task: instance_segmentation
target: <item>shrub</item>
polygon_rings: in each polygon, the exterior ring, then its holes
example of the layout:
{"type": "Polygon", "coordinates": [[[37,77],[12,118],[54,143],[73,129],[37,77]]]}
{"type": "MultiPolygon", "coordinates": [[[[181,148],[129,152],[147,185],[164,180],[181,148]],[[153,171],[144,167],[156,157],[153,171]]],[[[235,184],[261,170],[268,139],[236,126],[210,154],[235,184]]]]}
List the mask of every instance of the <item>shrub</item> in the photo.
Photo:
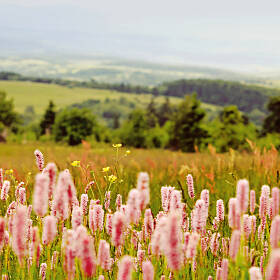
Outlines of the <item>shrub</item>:
{"type": "Polygon", "coordinates": [[[82,140],[89,136],[93,134],[93,129],[97,127],[97,123],[93,114],[89,110],[85,109],[80,109],[74,108],[72,109],[66,109],[62,111],[58,114],[53,128],[53,132],[55,141],[64,141],[71,145],[75,145],[80,144],[82,140]]]}

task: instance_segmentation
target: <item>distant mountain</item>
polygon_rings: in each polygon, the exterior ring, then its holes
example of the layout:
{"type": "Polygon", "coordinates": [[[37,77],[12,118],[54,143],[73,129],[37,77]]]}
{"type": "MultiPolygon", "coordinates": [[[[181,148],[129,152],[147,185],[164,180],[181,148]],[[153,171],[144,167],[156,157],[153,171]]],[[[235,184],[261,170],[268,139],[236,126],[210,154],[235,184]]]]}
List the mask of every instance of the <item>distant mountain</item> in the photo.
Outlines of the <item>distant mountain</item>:
{"type": "Polygon", "coordinates": [[[52,56],[50,55],[43,59],[41,55],[33,55],[32,57],[18,56],[12,56],[0,57],[0,71],[11,71],[30,76],[70,79],[77,80],[86,80],[93,79],[99,82],[114,83],[128,83],[134,85],[139,85],[154,86],[163,82],[172,81],[180,79],[195,79],[199,78],[210,79],[219,79],[235,81],[239,81],[247,83],[263,83],[266,81],[251,75],[247,75],[231,71],[216,68],[184,65],[169,65],[110,57],[102,56],[76,56],[65,54],[61,55],[57,54],[52,56]]]}

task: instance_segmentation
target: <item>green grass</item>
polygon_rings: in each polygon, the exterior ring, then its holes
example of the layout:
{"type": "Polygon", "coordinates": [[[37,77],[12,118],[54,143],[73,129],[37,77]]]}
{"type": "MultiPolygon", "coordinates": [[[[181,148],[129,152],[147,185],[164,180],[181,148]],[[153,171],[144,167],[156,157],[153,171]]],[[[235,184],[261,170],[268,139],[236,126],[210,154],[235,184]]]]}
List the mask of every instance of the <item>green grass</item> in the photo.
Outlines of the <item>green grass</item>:
{"type": "MultiPolygon", "coordinates": [[[[99,100],[103,102],[107,99],[119,101],[118,100],[123,97],[129,102],[135,103],[136,107],[145,108],[150,101],[152,97],[150,94],[131,94],[118,92],[109,90],[78,88],[71,88],[50,84],[34,83],[30,82],[8,81],[0,81],[0,90],[6,92],[9,98],[13,98],[16,111],[22,114],[27,106],[33,106],[36,114],[38,115],[42,115],[51,99],[56,105],[58,109],[76,103],[80,103],[86,100],[91,99],[99,100]]],[[[215,112],[220,109],[218,106],[207,104],[202,104],[202,107],[209,112],[215,112]]],[[[177,104],[183,99],[175,97],[169,97],[171,104],[177,104]]],[[[165,97],[156,97],[156,103],[159,104],[164,103],[165,97]]]]}
{"type": "MultiPolygon", "coordinates": [[[[36,114],[41,115],[47,107],[49,100],[54,101],[58,108],[61,108],[75,103],[79,103],[89,99],[94,99],[103,101],[107,98],[115,100],[119,100],[121,97],[125,97],[129,101],[131,101],[141,106],[148,104],[151,98],[151,94],[140,94],[142,95],[122,93],[108,90],[77,88],[71,88],[50,84],[35,83],[29,82],[0,81],[0,90],[5,91],[10,98],[13,98],[15,104],[15,108],[19,113],[23,113],[26,107],[30,105],[34,107],[36,114]]],[[[172,97],[170,99],[172,103],[178,103],[181,99],[172,97]]],[[[164,101],[164,97],[159,97],[156,101],[160,103],[164,101]]]]}
{"type": "MultiPolygon", "coordinates": [[[[114,212],[116,193],[123,194],[123,204],[127,201],[128,192],[136,186],[137,174],[141,171],[149,172],[150,179],[150,202],[147,208],[151,208],[154,218],[161,209],[161,197],[160,192],[161,186],[168,185],[174,186],[178,190],[182,190],[183,200],[187,205],[185,214],[190,218],[195,201],[199,198],[202,189],[208,189],[210,193],[209,215],[206,227],[206,240],[210,240],[213,233],[218,232],[224,238],[230,238],[232,230],[228,227],[228,200],[236,195],[236,184],[238,179],[247,178],[250,183],[250,188],[256,191],[258,202],[261,185],[279,186],[279,166],[280,160],[278,152],[274,149],[261,152],[252,146],[253,153],[239,153],[232,151],[227,154],[218,154],[211,148],[209,152],[203,153],[188,154],[163,150],[147,150],[133,149],[128,156],[124,156],[127,148],[123,147],[118,150],[108,145],[100,144],[91,147],[89,142],[74,148],[66,146],[37,142],[24,145],[14,144],[0,144],[1,163],[0,168],[4,168],[5,179],[11,181],[11,186],[7,200],[0,203],[1,217],[5,214],[8,206],[15,197],[15,189],[19,181],[25,181],[27,205],[31,204],[34,185],[34,175],[39,172],[36,167],[33,152],[37,147],[43,152],[46,162],[54,161],[60,171],[67,167],[73,178],[79,200],[88,182],[94,180],[95,184],[88,193],[90,199],[101,199],[102,203],[105,191],[111,186],[108,180],[110,174],[118,177],[111,188],[112,192],[111,208],[114,212]],[[216,199],[223,199],[225,204],[225,219],[216,230],[212,227],[212,221],[216,213],[216,199]],[[194,179],[195,200],[189,199],[186,183],[186,174],[192,174],[194,179]],[[71,162],[75,160],[80,160],[80,167],[72,167],[71,162]],[[110,167],[108,173],[102,172],[102,167],[110,167]]],[[[266,265],[271,253],[270,239],[269,232],[271,222],[268,218],[264,235],[264,240],[258,240],[258,235],[255,231],[247,240],[242,236],[240,251],[235,261],[230,258],[227,250],[222,249],[214,254],[209,247],[203,252],[199,241],[196,258],[197,266],[195,271],[191,271],[191,260],[186,259],[182,268],[173,274],[173,280],[186,279],[207,279],[208,275],[215,277],[214,263],[218,263],[223,258],[229,259],[229,266],[228,279],[249,279],[248,270],[252,265],[260,266],[260,257],[264,252],[264,243],[268,244],[268,253],[264,261],[266,265]],[[253,264],[243,253],[245,244],[255,260],[253,264]]],[[[3,248],[1,254],[1,274],[8,274],[9,279],[39,279],[39,268],[34,265],[28,272],[26,257],[21,267],[12,248],[8,242],[3,248]]],[[[58,229],[58,234],[54,241],[48,246],[43,245],[39,263],[45,262],[50,265],[50,257],[54,250],[58,251],[58,262],[54,270],[47,270],[47,279],[69,279],[63,265],[64,261],[63,254],[64,250],[61,246],[62,232],[62,224],[60,221],[58,229]]],[[[96,277],[86,278],[81,272],[81,262],[76,257],[76,270],[75,279],[97,279],[97,275],[104,274],[106,280],[117,279],[118,263],[117,249],[113,246],[112,240],[105,230],[98,231],[92,234],[87,228],[89,236],[94,236],[94,251],[98,250],[99,239],[105,239],[111,246],[110,254],[116,261],[113,265],[112,272],[108,273],[98,267],[96,277]]],[[[167,259],[164,255],[159,257],[150,254],[148,249],[151,242],[149,237],[139,241],[145,253],[145,258],[150,260],[155,270],[155,279],[160,279],[161,275],[169,276],[170,270],[167,266],[167,259]]],[[[123,248],[121,254],[136,257],[137,251],[132,244],[131,239],[131,231],[127,231],[123,248]]],[[[42,236],[42,219],[32,212],[31,217],[34,226],[38,226],[40,237],[42,236]]],[[[142,228],[144,211],[140,220],[140,225],[131,224],[131,229],[140,232],[142,228]]],[[[139,265],[137,270],[133,275],[133,280],[142,279],[142,272],[139,265]]],[[[71,228],[71,216],[63,223],[67,228],[71,228]]],[[[86,215],[82,222],[88,228],[86,215]]],[[[182,247],[182,240],[175,235],[176,239],[182,247]]],[[[258,218],[258,205],[255,214],[258,218]]],[[[257,226],[261,223],[257,218],[257,226]]],[[[111,212],[107,209],[105,213],[111,212]]]]}

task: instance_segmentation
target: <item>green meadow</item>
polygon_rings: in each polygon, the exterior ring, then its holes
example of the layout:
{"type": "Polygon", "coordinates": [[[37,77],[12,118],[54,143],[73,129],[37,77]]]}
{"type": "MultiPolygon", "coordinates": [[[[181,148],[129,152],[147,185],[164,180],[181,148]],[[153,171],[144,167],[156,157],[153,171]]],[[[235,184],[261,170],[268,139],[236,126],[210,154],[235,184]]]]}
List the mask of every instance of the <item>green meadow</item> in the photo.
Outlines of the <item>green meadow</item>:
{"type": "MultiPolygon", "coordinates": [[[[78,88],[71,88],[50,84],[14,81],[0,81],[0,91],[6,91],[8,98],[13,98],[16,111],[22,114],[27,106],[33,106],[36,114],[41,116],[51,100],[54,102],[58,109],[62,108],[75,103],[79,103],[91,99],[98,100],[102,103],[109,100],[109,102],[120,101],[121,98],[125,98],[127,103],[133,103],[136,107],[143,108],[147,106],[153,96],[149,94],[141,94],[123,93],[109,90],[78,88]]],[[[211,112],[215,112],[219,107],[214,105],[202,103],[202,107],[211,112]]],[[[175,97],[169,97],[171,104],[177,104],[183,99],[175,97]]],[[[156,98],[157,105],[163,103],[166,97],[161,96],[156,98]]]]}

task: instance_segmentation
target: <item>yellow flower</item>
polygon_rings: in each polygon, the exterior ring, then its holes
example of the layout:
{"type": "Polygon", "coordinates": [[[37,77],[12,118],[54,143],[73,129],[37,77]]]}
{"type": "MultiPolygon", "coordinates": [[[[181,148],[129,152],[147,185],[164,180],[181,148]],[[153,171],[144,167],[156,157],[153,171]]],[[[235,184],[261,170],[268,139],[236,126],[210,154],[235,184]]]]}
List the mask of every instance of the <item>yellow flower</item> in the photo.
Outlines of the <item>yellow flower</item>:
{"type": "Polygon", "coordinates": [[[8,169],[10,170],[6,170],[5,173],[6,175],[10,175],[13,174],[13,169],[8,169]]]}
{"type": "Polygon", "coordinates": [[[120,144],[115,144],[111,145],[115,148],[119,148],[122,147],[122,144],[118,143],[120,144]]]}
{"type": "Polygon", "coordinates": [[[108,167],[105,167],[101,170],[104,172],[108,172],[110,169],[109,165],[108,167]]]}
{"type": "Polygon", "coordinates": [[[76,161],[78,160],[74,161],[70,164],[74,167],[80,167],[80,161],[76,161]]]}
{"type": "Polygon", "coordinates": [[[128,155],[132,152],[129,150],[128,150],[126,151],[126,155],[128,155]]]}
{"type": "Polygon", "coordinates": [[[109,182],[111,183],[115,183],[117,179],[118,178],[114,175],[110,175],[108,178],[109,182]]]}

